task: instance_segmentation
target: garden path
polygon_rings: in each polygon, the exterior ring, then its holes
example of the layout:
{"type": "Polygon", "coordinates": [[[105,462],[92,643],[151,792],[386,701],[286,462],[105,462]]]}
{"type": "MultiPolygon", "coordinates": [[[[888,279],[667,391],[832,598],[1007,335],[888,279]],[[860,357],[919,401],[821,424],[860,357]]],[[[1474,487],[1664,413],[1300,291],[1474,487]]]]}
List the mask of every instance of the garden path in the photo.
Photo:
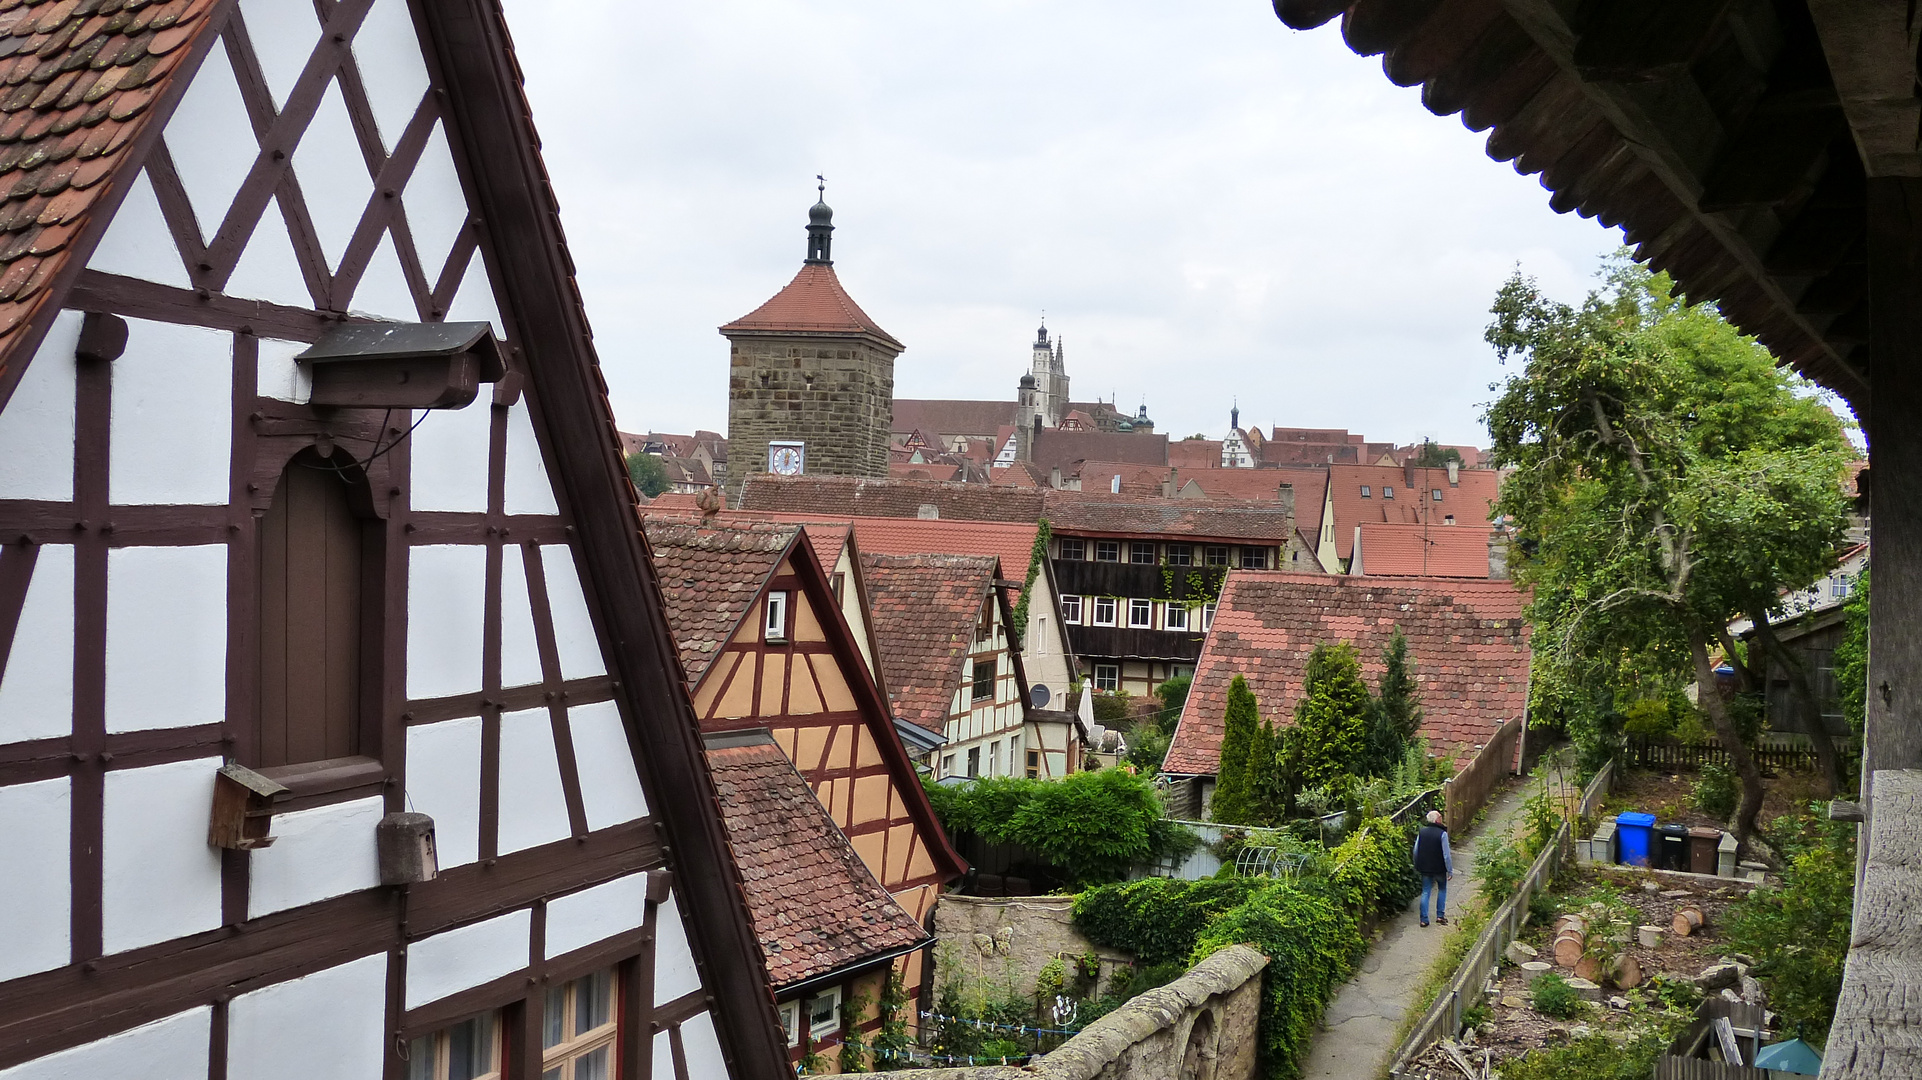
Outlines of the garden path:
{"type": "MultiPolygon", "coordinates": [[[[1398,916],[1381,924],[1379,936],[1351,978],[1338,991],[1325,1012],[1303,1068],[1302,1080],[1360,1080],[1381,1076],[1403,1030],[1403,1022],[1443,946],[1450,928],[1437,925],[1421,928],[1415,902],[1398,916]]],[[[1479,895],[1472,875],[1476,852],[1486,838],[1512,835],[1520,822],[1526,800],[1539,791],[1539,779],[1525,779],[1509,787],[1489,805],[1482,823],[1465,838],[1450,838],[1455,872],[1449,886],[1450,911],[1464,912],[1479,895]]],[[[1545,758],[1536,770],[1537,777],[1551,766],[1545,758]]]]}

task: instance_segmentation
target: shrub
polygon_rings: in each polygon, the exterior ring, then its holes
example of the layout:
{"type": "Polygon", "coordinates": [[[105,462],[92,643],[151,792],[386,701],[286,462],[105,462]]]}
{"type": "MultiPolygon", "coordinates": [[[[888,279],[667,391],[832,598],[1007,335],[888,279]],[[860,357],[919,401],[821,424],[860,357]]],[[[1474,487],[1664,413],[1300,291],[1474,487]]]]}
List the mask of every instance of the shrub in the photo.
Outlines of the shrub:
{"type": "Polygon", "coordinates": [[[1716,763],[1709,763],[1702,766],[1700,778],[1693,787],[1690,801],[1698,810],[1726,821],[1735,813],[1740,793],[1738,776],[1726,766],[1716,763]]]}
{"type": "Polygon", "coordinates": [[[1511,838],[1490,838],[1483,842],[1485,846],[1478,852],[1472,875],[1478,886],[1482,899],[1491,909],[1505,902],[1515,894],[1530,867],[1530,858],[1511,838]]]}
{"type": "Polygon", "coordinates": [[[1076,897],[1073,910],[1075,925],[1094,943],[1132,953],[1141,964],[1150,965],[1182,959],[1191,954],[1202,931],[1216,916],[1247,901],[1250,896],[1273,883],[1263,878],[1218,877],[1191,881],[1163,878],[1150,878],[1086,889],[1076,897]]]}
{"type": "Polygon", "coordinates": [[[1666,1028],[1642,1032],[1625,1045],[1619,1045],[1604,1035],[1591,1035],[1559,1047],[1532,1050],[1523,1057],[1505,1060],[1495,1067],[1501,1080],[1566,1080],[1573,1077],[1582,1080],[1645,1080],[1653,1074],[1657,1062],[1673,1035],[1666,1028]]]}
{"type": "Polygon", "coordinates": [[[1333,880],[1348,893],[1355,908],[1388,916],[1404,909],[1420,891],[1420,876],[1413,868],[1409,839],[1404,829],[1385,817],[1370,820],[1332,852],[1333,880]]]}
{"type": "Polygon", "coordinates": [[[1157,858],[1179,856],[1193,849],[1198,840],[1191,831],[1167,820],[1150,781],[1121,769],[1076,773],[1056,781],[1009,777],[979,778],[963,786],[926,784],[934,808],[948,829],[975,833],[992,842],[1020,845],[1056,867],[1078,884],[1120,880],[1133,866],[1157,858]]]}
{"type": "Polygon", "coordinates": [[[1095,721],[1107,727],[1117,727],[1127,722],[1130,718],[1132,696],[1125,690],[1097,691],[1092,702],[1095,721]]]}
{"type": "Polygon", "coordinates": [[[1856,864],[1854,829],[1851,825],[1802,816],[1776,825],[1777,849],[1790,858],[1780,889],[1761,889],[1738,904],[1724,921],[1733,945],[1757,958],[1754,973],[1767,989],[1769,1003],[1798,1037],[1819,1044],[1825,1041],[1832,1021],[1849,944],[1856,864]]]}
{"type": "Polygon", "coordinates": [[[1532,1004],[1535,1010],[1545,1015],[1561,1019],[1571,1019],[1580,1013],[1585,1003],[1579,995],[1562,976],[1553,972],[1548,972],[1537,976],[1531,983],[1532,1004]]]}
{"type": "Polygon", "coordinates": [[[1224,732],[1221,744],[1217,780],[1210,811],[1214,821],[1232,824],[1257,823],[1256,775],[1271,768],[1267,759],[1272,758],[1271,735],[1266,740],[1258,714],[1258,703],[1241,675],[1237,674],[1230,683],[1224,714],[1224,732]]]}
{"type": "Polygon", "coordinates": [[[1258,1038],[1262,1074],[1274,1080],[1293,1080],[1328,999],[1348,971],[1359,936],[1354,920],[1338,903],[1309,886],[1274,882],[1210,924],[1198,942],[1191,960],[1196,963],[1221,948],[1245,942],[1271,959],[1264,982],[1258,1038]]]}

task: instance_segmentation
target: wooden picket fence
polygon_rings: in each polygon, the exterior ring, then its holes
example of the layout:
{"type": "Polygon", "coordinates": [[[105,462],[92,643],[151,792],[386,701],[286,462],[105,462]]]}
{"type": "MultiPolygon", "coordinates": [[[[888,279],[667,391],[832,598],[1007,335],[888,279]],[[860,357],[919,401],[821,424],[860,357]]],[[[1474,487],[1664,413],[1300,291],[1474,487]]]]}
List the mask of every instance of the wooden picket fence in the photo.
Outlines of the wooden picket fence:
{"type": "MultiPolygon", "coordinates": [[[[1675,740],[1630,735],[1627,740],[1624,757],[1625,763],[1633,767],[1667,769],[1697,769],[1707,764],[1732,766],[1728,752],[1718,740],[1691,743],[1675,740]]],[[[1818,760],[1812,747],[1791,742],[1766,742],[1750,750],[1759,767],[1772,770],[1813,771],[1818,767],[1818,760]]],[[[1846,760],[1860,754],[1859,743],[1838,737],[1838,753],[1846,760]]]]}

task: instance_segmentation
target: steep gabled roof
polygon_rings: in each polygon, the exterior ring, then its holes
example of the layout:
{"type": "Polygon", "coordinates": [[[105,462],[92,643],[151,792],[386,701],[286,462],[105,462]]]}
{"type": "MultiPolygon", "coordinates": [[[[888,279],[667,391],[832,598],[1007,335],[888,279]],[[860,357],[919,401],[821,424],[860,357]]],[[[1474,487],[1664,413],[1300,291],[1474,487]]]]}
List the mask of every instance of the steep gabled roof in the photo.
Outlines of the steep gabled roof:
{"type": "Polygon", "coordinates": [[[963,660],[972,650],[975,628],[992,583],[1000,574],[998,560],[990,556],[921,555],[883,555],[863,554],[863,570],[870,593],[881,662],[898,717],[934,732],[943,732],[962,674],[963,660]]]}
{"type": "Polygon", "coordinates": [[[1165,434],[1158,433],[1061,430],[1044,428],[1033,436],[1031,459],[1034,465],[1044,472],[1058,466],[1068,473],[1081,461],[1098,461],[1164,467],[1168,464],[1168,440],[1165,434]]]}
{"type": "Polygon", "coordinates": [[[1477,527],[1471,524],[1447,525],[1364,523],[1361,527],[1362,553],[1360,573],[1369,576],[1488,578],[1489,574],[1489,544],[1493,530],[1487,526],[1477,527]]]}
{"type": "Polygon", "coordinates": [[[1530,657],[1522,611],[1525,598],[1510,582],[1419,579],[1394,580],[1234,570],[1228,576],[1164,769],[1175,774],[1214,774],[1218,768],[1227,690],[1236,673],[1244,676],[1260,705],[1261,715],[1281,726],[1291,724],[1308,657],[1318,644],[1348,642],[1356,645],[1372,693],[1382,670],[1381,652],[1398,626],[1407,638],[1425,715],[1421,732],[1430,742],[1430,752],[1463,760],[1508,720],[1524,714],[1530,657]]]}
{"type": "Polygon", "coordinates": [[[654,557],[669,624],[690,687],[697,686],[801,533],[799,527],[766,523],[737,523],[715,529],[697,518],[648,515],[643,520],[646,536],[654,557]]]}
{"type": "Polygon", "coordinates": [[[759,333],[844,334],[864,334],[874,336],[898,351],[903,347],[899,341],[885,331],[855,303],[842,286],[832,266],[824,263],[806,263],[786,286],[752,312],[721,327],[722,334],[759,333]]]}
{"type": "Polygon", "coordinates": [[[1336,465],[1327,469],[1334,508],[1336,545],[1339,558],[1351,558],[1355,525],[1370,523],[1418,524],[1425,520],[1439,525],[1451,513],[1459,525],[1484,526],[1498,497],[1503,473],[1491,470],[1458,470],[1458,484],[1450,484],[1446,469],[1366,465],[1336,465]],[[1443,491],[1439,503],[1431,498],[1434,489],[1443,491]],[[1384,489],[1394,489],[1394,498],[1384,498],[1384,489]],[[1368,498],[1360,495],[1363,486],[1369,489],[1368,498]]]}
{"type": "Polygon", "coordinates": [[[809,786],[764,728],[709,735],[706,758],[713,776],[755,930],[765,955],[769,978],[776,991],[802,981],[890,956],[926,941],[929,935],[879,884],[828,815],[809,786]]]}

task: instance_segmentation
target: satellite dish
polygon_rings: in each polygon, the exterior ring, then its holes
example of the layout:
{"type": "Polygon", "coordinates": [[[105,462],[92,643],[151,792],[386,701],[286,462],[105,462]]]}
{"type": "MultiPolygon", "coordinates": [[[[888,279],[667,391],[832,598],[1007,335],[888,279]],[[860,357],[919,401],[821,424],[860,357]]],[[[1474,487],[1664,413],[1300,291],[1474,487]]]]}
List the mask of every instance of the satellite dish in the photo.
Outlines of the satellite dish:
{"type": "Polygon", "coordinates": [[[1034,708],[1046,708],[1051,700],[1051,691],[1044,685],[1037,684],[1031,687],[1031,701],[1034,708]]]}

